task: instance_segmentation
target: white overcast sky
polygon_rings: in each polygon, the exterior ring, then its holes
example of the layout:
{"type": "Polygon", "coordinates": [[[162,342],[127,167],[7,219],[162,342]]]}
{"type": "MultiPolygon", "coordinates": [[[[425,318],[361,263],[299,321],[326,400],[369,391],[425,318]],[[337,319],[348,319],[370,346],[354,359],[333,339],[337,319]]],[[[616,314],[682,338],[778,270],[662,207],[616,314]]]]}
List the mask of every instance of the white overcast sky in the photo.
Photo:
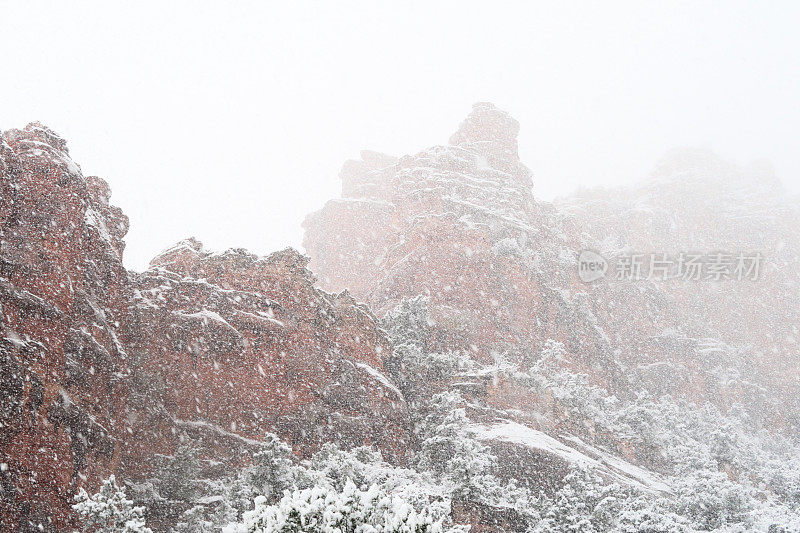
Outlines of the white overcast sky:
{"type": "Polygon", "coordinates": [[[0,130],[39,120],[67,138],[72,155],[85,173],[103,176],[114,190],[112,199],[131,219],[125,265],[142,270],[156,252],[187,236],[196,236],[212,251],[241,246],[262,254],[290,245],[300,248],[303,217],[339,193],[338,171],[344,161],[366,147],[398,155],[445,143],[475,101],[492,101],[521,122],[520,150],[523,161],[534,171],[534,195],[546,200],[584,186],[618,184],[645,177],[668,148],[683,145],[707,146],[737,163],[769,158],[789,191],[800,191],[800,2],[433,2],[144,2],[40,2],[0,0],[0,130]]]}

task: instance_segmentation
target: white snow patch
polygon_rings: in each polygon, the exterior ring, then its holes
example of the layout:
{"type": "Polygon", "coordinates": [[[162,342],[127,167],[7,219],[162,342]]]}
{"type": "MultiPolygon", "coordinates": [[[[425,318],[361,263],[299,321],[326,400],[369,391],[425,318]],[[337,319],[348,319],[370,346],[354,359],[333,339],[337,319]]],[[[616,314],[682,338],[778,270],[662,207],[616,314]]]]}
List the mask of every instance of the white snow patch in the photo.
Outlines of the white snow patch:
{"type": "Polygon", "coordinates": [[[565,437],[569,440],[577,444],[592,456],[567,445],[543,432],[512,421],[504,421],[489,427],[476,425],[471,427],[479,440],[493,440],[512,443],[546,452],[557,456],[570,463],[591,468],[597,469],[610,475],[615,481],[634,486],[647,491],[653,492],[672,493],[670,487],[660,480],[657,475],[584,443],[576,437],[565,437]]]}
{"type": "Polygon", "coordinates": [[[216,434],[234,439],[253,446],[260,446],[264,443],[257,440],[244,437],[238,434],[226,430],[215,424],[205,421],[188,421],[175,418],[173,421],[176,426],[190,427],[209,431],[216,434]]]}
{"type": "Polygon", "coordinates": [[[373,368],[369,365],[365,363],[359,362],[355,362],[357,367],[361,368],[374,377],[382,384],[389,389],[396,393],[399,398],[403,397],[399,389],[395,386],[381,373],[377,370],[373,368]]]}
{"type": "Polygon", "coordinates": [[[210,322],[214,322],[224,327],[234,330],[236,329],[228,323],[222,316],[215,312],[203,308],[201,311],[194,313],[186,313],[176,312],[176,314],[189,318],[201,319],[206,325],[210,322]]]}

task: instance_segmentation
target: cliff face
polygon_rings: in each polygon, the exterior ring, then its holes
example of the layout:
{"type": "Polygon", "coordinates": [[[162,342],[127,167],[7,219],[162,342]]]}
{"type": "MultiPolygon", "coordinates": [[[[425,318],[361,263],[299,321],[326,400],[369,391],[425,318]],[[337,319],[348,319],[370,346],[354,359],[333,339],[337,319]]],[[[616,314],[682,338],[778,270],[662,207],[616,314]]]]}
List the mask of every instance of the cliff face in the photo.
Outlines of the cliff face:
{"type": "Polygon", "coordinates": [[[381,353],[388,352],[388,343],[376,328],[374,316],[345,293],[331,296],[313,287],[313,277],[306,268],[307,259],[290,249],[261,258],[236,249],[219,254],[206,253],[196,240],[183,241],[154,259],[148,272],[131,276],[135,289],[125,337],[137,359],[137,387],[143,394],[133,433],[140,449],[126,458],[134,470],[140,458],[152,453],[149,443],[178,429],[215,447],[216,459],[246,451],[269,429],[278,433],[295,447],[303,455],[336,438],[348,446],[379,445],[390,458],[401,461],[404,447],[405,403],[397,390],[382,375],[381,353]],[[163,387],[152,385],[163,379],[163,387]]]}
{"type": "Polygon", "coordinates": [[[364,152],[361,161],[348,161],[341,172],[343,198],[330,201],[323,209],[307,218],[304,244],[312,259],[311,269],[319,275],[321,286],[336,290],[347,287],[380,315],[391,309],[403,298],[423,294],[431,297],[437,325],[441,323],[439,345],[473,350],[478,358],[491,361],[491,352],[510,346],[538,342],[546,331],[551,338],[566,335],[553,320],[553,298],[557,298],[539,278],[545,273],[544,267],[558,262],[567,241],[562,222],[550,208],[535,203],[531,193],[531,173],[517,158],[516,121],[490,104],[478,104],[453,137],[449,146],[439,146],[400,159],[364,152]],[[524,247],[537,249],[539,265],[528,265],[514,257],[524,247]]]}
{"type": "Polygon", "coordinates": [[[2,308],[0,354],[3,396],[0,442],[3,457],[1,522],[24,528],[29,523],[63,527],[65,516],[51,511],[62,510],[82,478],[94,483],[113,466],[117,440],[124,428],[119,415],[124,412],[129,369],[126,349],[119,340],[119,327],[124,318],[130,293],[126,273],[120,261],[128,219],[108,203],[109,190],[100,178],[85,178],[69,157],[64,140],[37,123],[23,129],[8,131],[1,136],[0,169],[2,189],[0,208],[0,304],[2,308]]]}
{"type": "MultiPolygon", "coordinates": [[[[380,315],[395,307],[402,299],[421,294],[429,296],[436,332],[431,341],[434,349],[458,348],[470,351],[476,359],[486,364],[500,357],[520,363],[533,361],[548,338],[565,342],[577,368],[591,368],[599,382],[615,381],[611,336],[615,330],[606,306],[589,294],[599,289],[582,284],[577,276],[576,258],[584,236],[573,220],[552,206],[533,200],[531,173],[518,159],[516,138],[519,126],[510,116],[489,104],[477,104],[448,144],[398,159],[365,153],[361,162],[347,162],[341,173],[343,198],[328,202],[324,208],[305,219],[305,246],[312,258],[311,267],[319,276],[321,286],[332,289],[348,287],[380,315]]],[[[634,290],[612,295],[626,305],[637,305],[647,299],[634,290]]],[[[676,317],[644,316],[637,327],[651,329],[656,321],[675,322],[676,317]]]]}
{"type": "Polygon", "coordinates": [[[42,125],[32,124],[22,130],[9,130],[0,136],[0,378],[2,386],[0,433],[2,492],[0,523],[16,530],[61,529],[71,525],[70,503],[78,485],[93,489],[112,472],[133,480],[149,474],[156,454],[169,455],[187,438],[202,444],[201,455],[221,466],[246,462],[246,451],[256,446],[266,431],[274,431],[294,445],[296,454],[305,455],[334,437],[346,436],[348,445],[376,444],[393,460],[403,461],[407,412],[403,398],[382,374],[381,354],[389,349],[370,312],[345,293],[334,295],[318,290],[302,256],[289,249],[262,259],[237,249],[220,254],[206,253],[197,241],[185,241],[158,256],[146,273],[125,272],[121,260],[128,218],[109,203],[109,187],[99,178],[85,177],[69,156],[65,141],[42,125]]]}
{"type": "MultiPolygon", "coordinates": [[[[791,304],[800,293],[795,263],[800,254],[796,231],[800,206],[785,195],[771,170],[760,163],[741,169],[703,151],[679,150],[668,155],[649,179],[629,189],[583,191],[550,204],[533,200],[530,173],[517,157],[518,122],[490,104],[479,103],[450,140],[450,144],[399,158],[365,152],[361,161],[348,161],[342,170],[342,199],[332,200],[305,220],[305,244],[322,287],[337,289],[347,287],[381,316],[404,299],[420,294],[430,296],[435,329],[434,348],[460,346],[484,363],[500,355],[518,364],[526,361],[520,349],[537,354],[547,338],[565,342],[572,364],[591,372],[598,380],[624,392],[626,382],[617,375],[619,365],[678,364],[697,377],[704,363],[703,340],[750,349],[751,363],[770,390],[793,386],[783,377],[797,365],[786,354],[797,350],[797,307],[791,304]],[[615,280],[613,269],[595,283],[584,283],[578,277],[578,259],[583,249],[601,253],[610,264],[628,254],[676,256],[683,252],[763,255],[759,281],[615,280]],[[769,377],[781,379],[780,387],[773,387],[769,377]]],[[[716,395],[700,379],[688,384],[695,399],[716,395]]],[[[664,390],[686,391],[687,384],[667,381],[657,384],[664,390]]]]}
{"type": "Polygon", "coordinates": [[[739,255],[763,257],[755,280],[746,275],[744,280],[700,281],[675,280],[657,283],[659,292],[674,302],[681,314],[681,330],[656,332],[649,344],[662,344],[663,357],[657,350],[647,349],[635,364],[640,367],[666,359],[687,368],[722,372],[729,362],[739,370],[726,387],[717,388],[713,381],[694,391],[727,405],[739,400],[768,412],[780,412],[778,419],[795,416],[798,411],[797,395],[798,391],[800,308],[795,303],[800,295],[800,274],[796,266],[800,260],[800,203],[785,192],[770,165],[759,161],[741,167],[725,161],[705,150],[683,148],[670,151],[647,179],[630,188],[584,191],[558,201],[558,208],[583,230],[585,240],[606,257],[657,252],[674,257],[703,251],[713,258],[727,256],[735,266],[739,255]],[[689,350],[690,357],[677,358],[678,344],[689,350]],[[664,352],[665,343],[674,344],[664,352]]]}
{"type": "MultiPolygon", "coordinates": [[[[364,152],[361,161],[348,161],[341,171],[342,195],[305,219],[305,244],[322,287],[333,289],[348,287],[381,317],[407,298],[426,294],[431,318],[426,344],[432,352],[460,349],[487,368],[508,365],[523,371],[538,361],[549,339],[564,343],[556,365],[588,376],[588,381],[622,397],[667,394],[699,404],[710,402],[725,411],[738,402],[746,406],[755,418],[781,427],[797,413],[797,328],[797,298],[800,294],[796,271],[798,207],[779,190],[774,177],[760,167],[739,169],[705,153],[678,152],[665,159],[651,178],[633,189],[585,191],[552,204],[534,201],[530,173],[517,157],[517,122],[489,104],[477,104],[448,144],[399,158],[364,152]],[[630,254],[697,252],[762,253],[764,260],[760,281],[616,280],[613,270],[593,283],[584,283],[577,274],[581,250],[600,252],[610,262],[630,254]]],[[[592,419],[581,419],[555,397],[536,393],[508,373],[485,371],[440,385],[465,391],[473,409],[472,416],[513,475],[536,465],[529,475],[559,477],[541,464],[584,455],[602,462],[603,448],[648,468],[658,468],[650,452],[630,447],[622,438],[596,434],[592,419]]],[[[622,476],[661,491],[656,479],[641,471],[639,476],[622,476]]]]}
{"type": "MultiPolygon", "coordinates": [[[[629,440],[593,409],[622,397],[631,406],[641,394],[717,405],[723,413],[739,402],[750,410],[751,420],[775,428],[792,424],[798,410],[798,275],[800,210],[763,166],[737,168],[703,152],[679,151],[668,156],[649,179],[630,189],[584,191],[550,205],[533,199],[531,172],[518,160],[518,122],[490,104],[477,104],[447,144],[399,158],[368,151],[342,168],[342,196],[307,218],[305,244],[312,261],[290,249],[259,258],[240,249],[211,254],[191,238],[159,254],[144,273],[127,272],[121,264],[128,219],[109,203],[110,190],[100,178],[84,177],[57,134],[38,124],[0,135],[0,454],[0,523],[16,530],[57,530],[74,526],[69,506],[77,486],[94,490],[111,472],[134,482],[152,477],[156,457],[169,456],[187,441],[199,445],[205,477],[212,478],[246,462],[267,431],[275,432],[303,458],[330,441],[345,447],[375,445],[393,465],[403,465],[416,448],[406,393],[421,416],[427,397],[445,389],[462,392],[471,430],[499,458],[500,475],[537,490],[554,490],[572,465],[595,467],[605,478],[652,493],[671,493],[659,471],[668,458],[645,439],[629,440]],[[613,273],[591,283],[580,281],[577,259],[588,248],[612,263],[634,253],[761,252],[765,260],[758,281],[615,280],[613,273]],[[443,356],[407,385],[399,348],[389,342],[393,312],[419,295],[426,296],[426,315],[400,334],[414,335],[427,352],[443,356]],[[441,379],[455,352],[469,361],[441,379]]],[[[456,501],[454,517],[491,532],[509,511],[456,501]]]]}

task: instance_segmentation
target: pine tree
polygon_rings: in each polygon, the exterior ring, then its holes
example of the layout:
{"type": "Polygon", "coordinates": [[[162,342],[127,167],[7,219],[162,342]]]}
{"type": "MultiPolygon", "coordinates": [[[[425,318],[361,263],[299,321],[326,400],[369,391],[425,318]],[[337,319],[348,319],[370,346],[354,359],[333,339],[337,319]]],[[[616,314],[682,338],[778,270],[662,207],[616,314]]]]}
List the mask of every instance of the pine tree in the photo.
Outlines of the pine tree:
{"type": "Polygon", "coordinates": [[[595,473],[587,468],[579,467],[572,470],[563,480],[563,485],[555,495],[543,521],[533,530],[537,533],[563,532],[578,533],[592,533],[612,530],[622,506],[622,502],[626,496],[620,488],[613,484],[607,484],[595,473]]]}
{"type": "Polygon", "coordinates": [[[431,411],[417,429],[422,439],[418,464],[421,469],[429,471],[453,484],[453,497],[464,500],[474,499],[483,489],[496,460],[485,445],[480,443],[469,429],[469,422],[464,409],[460,405],[464,402],[459,393],[448,392],[435,395],[431,402],[431,411]]]}
{"type": "Polygon", "coordinates": [[[180,445],[171,460],[158,472],[158,491],[160,495],[168,500],[192,503],[196,499],[198,490],[197,481],[200,471],[200,465],[197,447],[190,445],[180,445]]]}
{"type": "Polygon", "coordinates": [[[264,440],[259,449],[253,456],[253,462],[248,471],[248,482],[257,492],[267,498],[269,502],[277,501],[284,491],[292,487],[293,483],[293,471],[292,448],[272,433],[267,433],[264,440]]]}
{"type": "Polygon", "coordinates": [[[406,345],[417,346],[422,352],[428,352],[427,340],[433,323],[428,310],[428,298],[421,295],[413,298],[403,300],[381,320],[381,325],[395,346],[406,345]]]}
{"type": "Polygon", "coordinates": [[[180,520],[173,530],[174,533],[201,533],[213,531],[213,525],[212,521],[206,519],[206,514],[207,510],[205,506],[201,505],[196,505],[184,512],[180,520]]]}

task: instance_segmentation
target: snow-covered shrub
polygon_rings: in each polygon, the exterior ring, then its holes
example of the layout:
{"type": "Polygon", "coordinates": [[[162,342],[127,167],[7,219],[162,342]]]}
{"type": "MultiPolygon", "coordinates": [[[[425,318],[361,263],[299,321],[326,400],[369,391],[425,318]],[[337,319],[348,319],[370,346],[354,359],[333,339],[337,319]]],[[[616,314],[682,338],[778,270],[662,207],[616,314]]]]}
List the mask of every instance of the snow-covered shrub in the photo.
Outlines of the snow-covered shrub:
{"type": "Polygon", "coordinates": [[[674,502],[675,511],[682,516],[689,518],[695,528],[706,531],[711,531],[727,526],[739,524],[748,525],[749,513],[753,507],[753,502],[751,496],[742,485],[731,482],[725,474],[720,472],[701,470],[673,480],[673,485],[677,493],[674,502]]]}
{"type": "Polygon", "coordinates": [[[198,450],[194,445],[179,445],[174,456],[169,458],[158,470],[157,490],[163,498],[172,501],[193,502],[198,492],[198,480],[200,469],[198,450]]]}
{"type": "Polygon", "coordinates": [[[420,295],[416,297],[402,300],[398,305],[381,320],[381,326],[386,332],[389,338],[395,346],[406,344],[414,345],[427,352],[427,339],[430,328],[434,325],[428,310],[428,298],[420,295]]]}
{"type": "Polygon", "coordinates": [[[200,505],[196,505],[184,512],[176,526],[173,530],[174,533],[197,533],[210,532],[214,530],[213,522],[206,517],[206,510],[204,506],[200,505]]]}
{"type": "Polygon", "coordinates": [[[358,487],[362,488],[385,480],[382,470],[390,465],[384,463],[379,451],[366,447],[360,447],[350,450],[343,450],[331,443],[327,443],[315,454],[307,464],[307,469],[302,484],[309,486],[322,482],[319,478],[324,479],[324,483],[330,484],[337,490],[342,490],[347,482],[352,482],[358,487]]]}
{"type": "Polygon", "coordinates": [[[146,527],[143,507],[134,506],[133,501],[127,499],[124,490],[117,485],[115,477],[112,475],[104,481],[98,493],[90,496],[82,487],[74,498],[76,502],[73,507],[82,523],[83,532],[104,533],[151,533],[150,529],[146,527]]]}
{"type": "Polygon", "coordinates": [[[576,468],[565,477],[563,486],[556,493],[542,519],[533,529],[533,533],[580,532],[594,532],[609,531],[615,523],[628,495],[616,484],[607,484],[591,470],[583,468],[576,468]]]}
{"type": "MultiPolygon", "coordinates": [[[[390,465],[384,461],[379,451],[365,447],[343,450],[332,444],[327,444],[309,460],[299,461],[292,456],[290,448],[273,435],[268,435],[264,443],[254,457],[254,463],[236,474],[228,482],[217,488],[215,495],[206,499],[215,501],[215,510],[209,517],[217,531],[228,524],[229,531],[262,531],[262,529],[245,529],[245,523],[253,524],[256,516],[262,516],[266,509],[278,510],[287,505],[286,496],[316,494],[341,495],[355,487],[359,493],[391,495],[392,501],[402,502],[415,512],[408,517],[423,516],[432,517],[441,524],[450,524],[450,508],[449,491],[442,489],[431,475],[390,465]],[[255,499],[260,503],[258,509],[253,508],[255,499]]],[[[266,529],[266,531],[295,531],[293,522],[287,521],[281,525],[284,529],[266,529]]]]}
{"type": "Polygon", "coordinates": [[[419,467],[452,484],[454,497],[468,500],[480,492],[482,485],[482,478],[490,473],[496,458],[491,454],[486,446],[480,443],[469,429],[469,422],[462,404],[463,400],[457,392],[446,392],[434,396],[430,403],[430,412],[419,426],[418,433],[421,439],[420,452],[417,459],[419,467]]]}
{"type": "Polygon", "coordinates": [[[800,514],[800,457],[796,455],[787,460],[781,460],[773,459],[769,461],[765,468],[767,473],[765,482],[766,488],[780,497],[788,507],[789,507],[800,514]]]}
{"type": "MultiPolygon", "coordinates": [[[[369,533],[378,531],[388,533],[440,533],[445,531],[444,521],[446,517],[427,507],[417,509],[399,496],[381,490],[374,485],[365,490],[358,489],[353,482],[347,481],[341,493],[329,487],[321,486],[289,492],[275,505],[268,505],[264,497],[257,497],[254,510],[246,512],[242,523],[230,525],[224,530],[228,533],[276,533],[280,532],[331,533],[369,533]]],[[[447,528],[449,532],[466,531],[462,528],[447,528]]]]}
{"type": "Polygon", "coordinates": [[[249,484],[270,502],[276,501],[284,491],[290,489],[294,482],[294,469],[291,447],[282,441],[275,434],[267,433],[264,440],[259,449],[253,456],[252,464],[247,471],[249,484]]]}
{"type": "Polygon", "coordinates": [[[402,300],[393,311],[387,314],[381,321],[381,326],[386,332],[393,345],[393,352],[385,361],[387,372],[408,400],[415,401],[428,393],[432,383],[445,383],[450,378],[469,367],[470,358],[461,353],[452,351],[440,353],[429,351],[428,340],[434,323],[431,319],[428,310],[428,300],[421,295],[414,298],[402,300]]]}
{"type": "Polygon", "coordinates": [[[639,496],[628,500],[625,504],[625,508],[620,512],[617,524],[614,531],[620,533],[690,533],[695,530],[690,527],[688,520],[676,514],[669,509],[669,500],[662,498],[656,498],[639,496]]]}
{"type": "Polygon", "coordinates": [[[211,491],[215,506],[211,519],[214,524],[219,525],[240,521],[244,512],[252,509],[254,499],[259,496],[264,497],[268,503],[275,503],[280,499],[285,491],[295,489],[299,478],[306,477],[304,469],[295,464],[290,446],[271,433],[266,433],[261,445],[253,455],[251,464],[237,472],[224,482],[215,484],[211,491]]]}
{"type": "Polygon", "coordinates": [[[496,476],[497,460],[488,447],[479,441],[471,427],[463,406],[464,401],[458,392],[450,391],[433,396],[425,409],[428,413],[417,425],[416,431],[420,439],[420,449],[415,465],[419,471],[432,473],[435,480],[449,495],[455,501],[490,508],[501,509],[505,512],[513,513],[520,526],[535,523],[539,518],[538,498],[531,494],[529,490],[517,485],[516,479],[502,480],[496,476]]]}

